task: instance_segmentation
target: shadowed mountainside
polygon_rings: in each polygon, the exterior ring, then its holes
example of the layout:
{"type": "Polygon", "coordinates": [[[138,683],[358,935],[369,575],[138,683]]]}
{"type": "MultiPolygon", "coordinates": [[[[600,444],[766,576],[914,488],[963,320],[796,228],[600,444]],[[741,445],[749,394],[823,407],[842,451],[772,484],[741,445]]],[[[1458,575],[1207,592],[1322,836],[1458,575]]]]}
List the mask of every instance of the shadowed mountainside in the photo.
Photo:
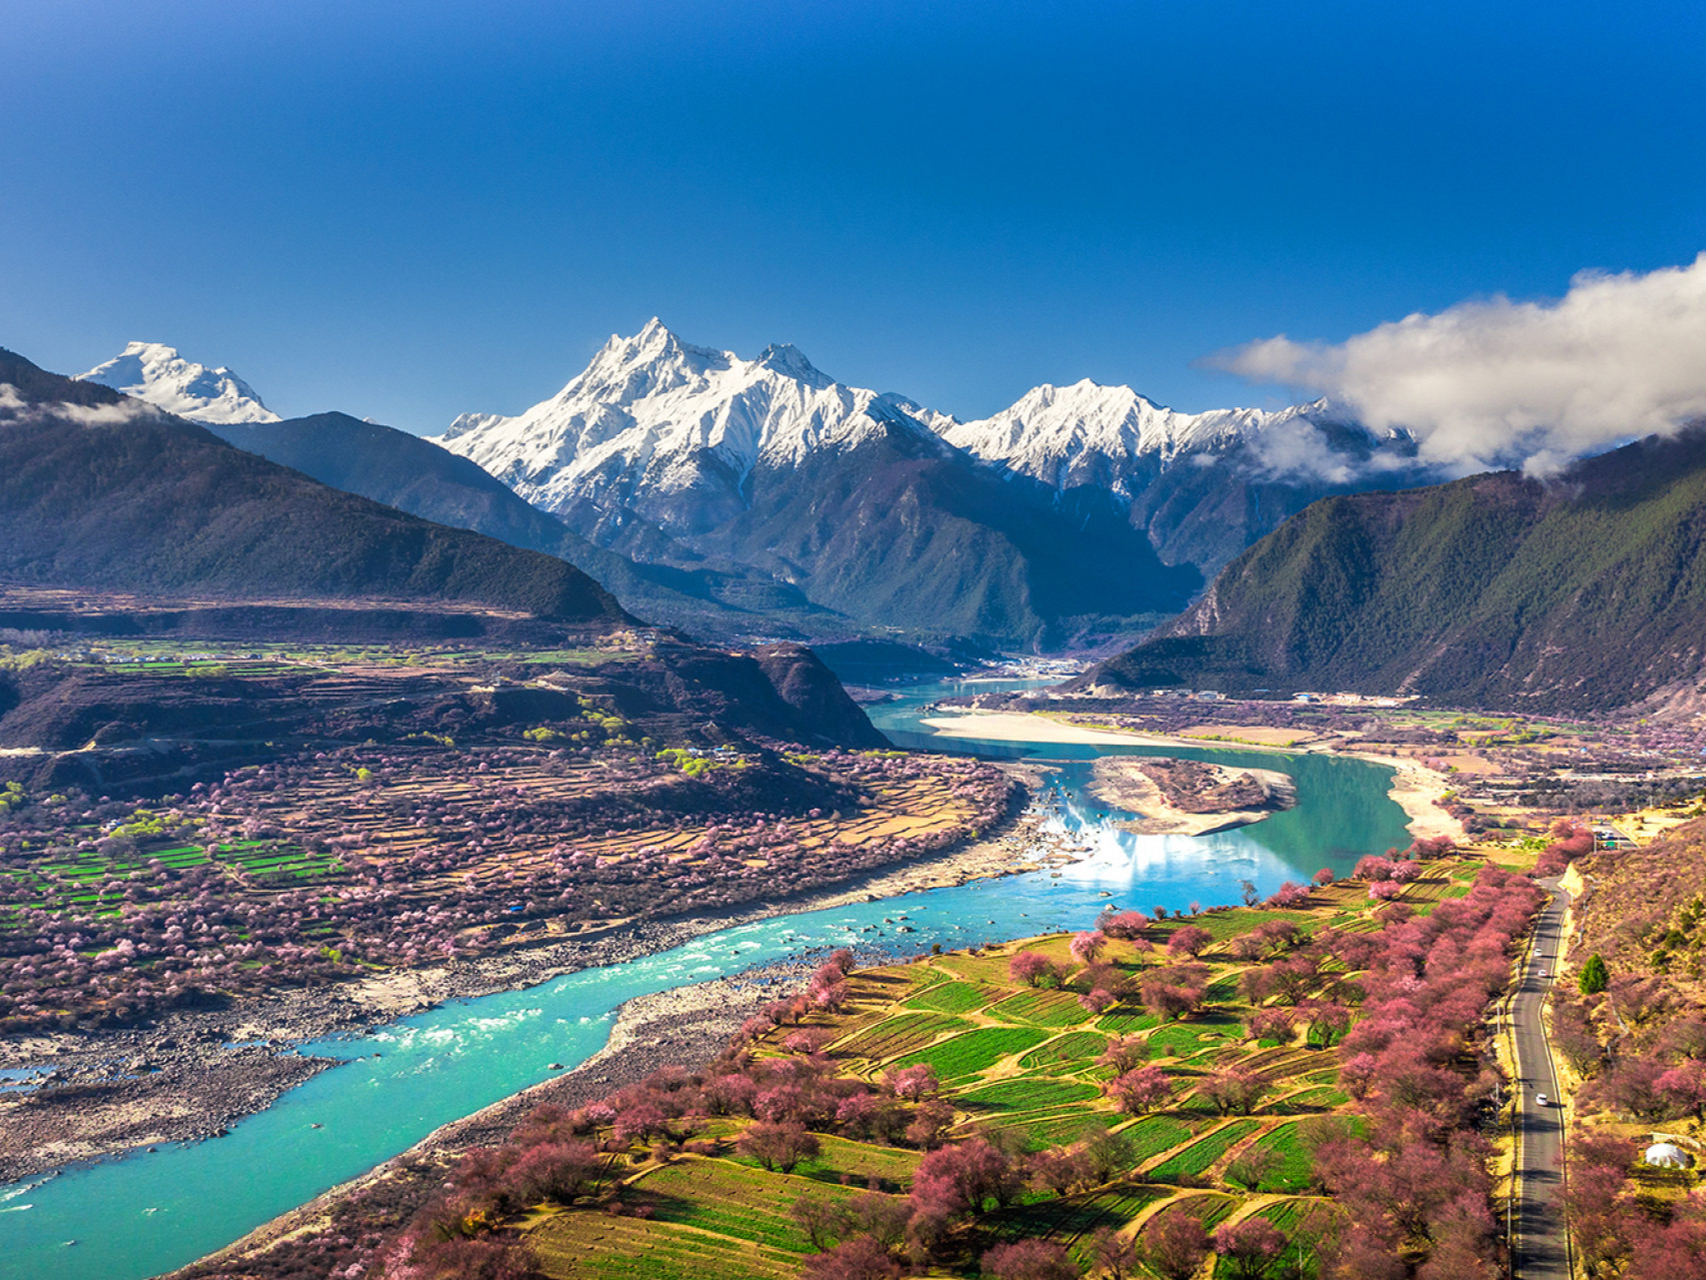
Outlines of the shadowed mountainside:
{"type": "Polygon", "coordinates": [[[767,646],[752,653],[731,653],[659,638],[632,651],[611,651],[585,663],[490,664],[477,678],[455,668],[375,670],[357,676],[287,663],[254,666],[254,674],[199,676],[47,663],[19,671],[0,671],[0,747],[11,750],[0,763],[0,776],[35,786],[77,786],[144,791],[161,780],[200,776],[305,746],[422,741],[422,735],[452,735],[460,743],[515,736],[531,725],[576,721],[588,705],[606,708],[661,742],[707,746],[768,739],[818,746],[884,748],[888,743],[810,650],[796,645],[767,646]]]}
{"type": "Polygon", "coordinates": [[[810,634],[815,630],[841,631],[847,624],[826,611],[815,609],[797,592],[735,565],[684,567],[640,563],[595,544],[532,505],[474,463],[431,442],[398,429],[332,412],[274,423],[220,425],[209,428],[228,443],[294,469],[326,484],[444,525],[473,531],[572,562],[648,620],[722,636],[752,629],[810,634]]]}
{"type": "Polygon", "coordinates": [[[1539,711],[1602,711],[1655,697],[1694,697],[1706,643],[1706,430],[1697,426],[1672,439],[1652,437],[1577,464],[1547,482],[1502,471],[1420,489],[1329,498],[1310,507],[1231,562],[1201,600],[1143,644],[1087,672],[1077,685],[1139,688],[1186,684],[1238,691],[1307,689],[1419,694],[1447,701],[1539,711]]]}
{"type": "Polygon", "coordinates": [[[337,490],[227,444],[204,429],[98,386],[51,375],[11,352],[0,351],[0,383],[15,390],[0,396],[0,578],[22,586],[114,590],[150,595],[200,595],[235,601],[366,598],[417,604],[475,606],[567,623],[603,625],[633,622],[607,591],[569,563],[461,530],[446,528],[337,490]]]}
{"type": "MultiPolygon", "coordinates": [[[[1054,647],[1142,629],[1159,614],[1186,601],[1202,580],[1194,568],[1163,566],[1145,535],[1104,495],[1062,496],[1025,477],[1002,477],[962,456],[918,447],[908,434],[896,431],[839,451],[812,454],[787,467],[760,463],[746,483],[747,505],[737,515],[686,538],[698,551],[757,566],[783,581],[798,581],[817,603],[859,620],[891,622],[926,634],[963,636],[1000,646],[1054,647]]],[[[597,520],[596,512],[570,510],[565,520],[597,520]]],[[[614,544],[621,548],[632,535],[625,528],[614,544]]]]}

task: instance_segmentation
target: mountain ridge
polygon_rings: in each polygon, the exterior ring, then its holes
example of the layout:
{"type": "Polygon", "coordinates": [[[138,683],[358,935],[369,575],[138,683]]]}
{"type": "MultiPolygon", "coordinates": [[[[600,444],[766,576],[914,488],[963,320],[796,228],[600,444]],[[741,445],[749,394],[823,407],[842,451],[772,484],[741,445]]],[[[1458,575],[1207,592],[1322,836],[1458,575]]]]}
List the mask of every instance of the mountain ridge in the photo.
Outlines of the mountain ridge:
{"type": "Polygon", "coordinates": [[[742,576],[734,565],[675,568],[637,563],[582,537],[555,517],[531,505],[475,463],[428,440],[398,429],[334,412],[264,424],[234,424],[208,428],[229,443],[304,473],[323,483],[445,525],[473,530],[515,545],[567,560],[586,572],[631,609],[654,622],[724,636],[798,615],[797,624],[782,629],[802,634],[815,619],[823,630],[835,630],[835,616],[816,617],[803,597],[771,589],[767,583],[742,576]],[[762,617],[752,611],[755,603],[769,606],[762,617]]]}
{"type": "Polygon", "coordinates": [[[1001,475],[942,437],[930,416],[903,397],[838,384],[791,345],[772,345],[754,360],[686,343],[654,319],[632,338],[614,336],[557,395],[512,418],[467,414],[433,442],[472,460],[593,542],[636,560],[687,568],[706,557],[750,567],[859,625],[892,625],[927,634],[959,634],[1007,645],[1058,645],[1099,628],[1136,632],[1182,604],[1202,581],[1189,567],[1169,567],[1110,504],[1061,497],[1030,477],[1001,475]],[[1098,577],[1084,571],[1099,555],[1118,569],[1098,577]]]}
{"type": "MultiPolygon", "coordinates": [[[[1045,540],[1062,548],[1054,565],[1095,558],[1112,581],[1138,584],[1143,600],[1116,585],[1117,599],[1098,604],[1091,589],[1055,609],[1034,607],[1028,596],[1059,596],[1060,577],[997,566],[987,581],[960,584],[982,600],[948,601],[957,624],[990,628],[976,635],[1002,643],[1057,645],[1141,626],[1162,616],[1182,579],[1168,579],[1161,568],[1194,569],[1204,581],[1257,537],[1322,495],[1432,477],[1415,463],[1415,442],[1400,432],[1376,437],[1321,401],[1274,412],[1246,408],[1187,415],[1158,405],[1127,387],[1104,387],[1086,380],[1064,387],[1041,385],[992,418],[965,423],[898,395],[841,385],[789,345],[772,345],[754,360],[685,342],[655,318],[630,339],[616,334],[559,393],[516,416],[464,413],[434,441],[478,464],[592,541],[641,562],[686,563],[696,554],[714,554],[797,587],[812,601],[867,624],[940,625],[939,610],[920,614],[896,581],[856,588],[856,554],[826,531],[812,544],[766,494],[786,476],[796,485],[830,486],[816,505],[847,520],[845,487],[830,479],[838,464],[876,475],[854,459],[863,450],[888,451],[890,464],[916,469],[918,458],[933,458],[943,471],[970,467],[984,474],[957,487],[986,494],[981,510],[962,493],[953,514],[989,529],[1049,511],[1059,524],[1096,525],[1100,543],[1059,530],[1045,540]],[[1115,532],[1114,515],[1139,536],[1115,532]]],[[[911,545],[923,555],[930,541],[905,528],[875,535],[880,559],[891,545],[911,545]]],[[[997,561],[1033,559],[1023,548],[990,552],[997,561]]],[[[872,528],[869,503],[856,520],[872,528]]],[[[940,585],[953,577],[924,566],[940,585]]],[[[964,539],[942,543],[964,555],[964,539]]]]}
{"type": "Polygon", "coordinates": [[[333,488],[225,443],[205,428],[98,384],[61,378],[8,351],[0,350],[0,578],[22,587],[65,587],[167,596],[202,594],[233,602],[294,598],[363,599],[477,606],[579,625],[631,625],[633,620],[602,587],[565,562],[462,530],[445,528],[333,488]]]}
{"type": "Polygon", "coordinates": [[[1549,481],[1499,471],[1423,488],[1332,497],[1312,505],[1232,561],[1196,604],[1133,649],[1101,664],[1074,683],[1082,690],[1190,684],[1236,691],[1340,690],[1418,695],[1463,705],[1566,712],[1611,710],[1655,699],[1694,698],[1706,667],[1700,620],[1706,617],[1706,426],[1698,424],[1671,437],[1650,437],[1573,465],[1549,481]]]}

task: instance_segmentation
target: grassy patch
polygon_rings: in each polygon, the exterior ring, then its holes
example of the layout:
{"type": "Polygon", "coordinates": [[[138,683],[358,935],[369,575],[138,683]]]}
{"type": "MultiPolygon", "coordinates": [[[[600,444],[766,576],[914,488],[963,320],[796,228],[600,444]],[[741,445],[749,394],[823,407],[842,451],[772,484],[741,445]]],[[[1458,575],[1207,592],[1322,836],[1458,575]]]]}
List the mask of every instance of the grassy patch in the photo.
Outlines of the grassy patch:
{"type": "Polygon", "coordinates": [[[1264,1177],[1257,1190],[1264,1192],[1305,1191],[1310,1184],[1312,1160],[1299,1142],[1296,1124],[1284,1124],[1264,1135],[1253,1146],[1274,1151],[1280,1158],[1280,1163],[1264,1177]]]}
{"type": "Polygon", "coordinates": [[[1162,1181],[1175,1179],[1183,1175],[1200,1175],[1214,1164],[1234,1145],[1261,1127],[1255,1120],[1240,1120],[1227,1125],[1172,1156],[1150,1171],[1150,1177],[1162,1181]]]}
{"type": "Polygon", "coordinates": [[[1058,1071],[1078,1070],[1091,1066],[1107,1047],[1107,1038],[1099,1033],[1088,1031],[1075,1031],[1056,1037],[1021,1059],[1019,1065],[1025,1070],[1058,1071]]]}
{"type": "Polygon", "coordinates": [[[1088,1101],[1098,1096],[1099,1091],[1095,1086],[1059,1080],[1023,1077],[1004,1081],[956,1096],[956,1102],[962,1106],[991,1110],[1030,1111],[1050,1109],[1088,1101]]]}
{"type": "Polygon", "coordinates": [[[807,1253],[811,1245],[789,1216],[788,1208],[799,1195],[809,1193],[828,1199],[840,1199],[853,1192],[836,1186],[834,1190],[800,1176],[765,1172],[729,1161],[706,1159],[679,1162],[658,1170],[637,1184],[638,1200],[650,1208],[655,1221],[687,1226],[793,1253],[807,1253]]]}
{"type": "Polygon", "coordinates": [[[982,1225],[1004,1241],[1032,1237],[1050,1238],[1069,1244],[1102,1227],[1117,1229],[1129,1223],[1147,1204],[1169,1193],[1168,1189],[1134,1185],[1124,1185],[1097,1192],[1042,1200],[1000,1211],[985,1218],[982,1225]]]}
{"type": "Polygon", "coordinates": [[[1034,1120],[1025,1120],[1002,1127],[1023,1131],[1032,1150],[1039,1150],[1059,1146],[1067,1146],[1108,1130],[1120,1118],[1112,1113],[1079,1109],[1065,1114],[1034,1120]]]}
{"type": "Polygon", "coordinates": [[[1026,990],[1009,997],[990,1007],[987,1011],[990,1016],[1004,1021],[1019,1022],[1048,1027],[1067,1027],[1088,1021],[1092,1015],[1079,1005],[1077,994],[1069,991],[1049,990],[1026,990]]]}
{"type": "Polygon", "coordinates": [[[1224,1030],[1196,1025],[1174,1023],[1157,1029],[1147,1038],[1153,1057],[1189,1057],[1211,1046],[1217,1047],[1226,1043],[1227,1036],[1224,1030]]]}
{"type": "Polygon", "coordinates": [[[901,1014],[885,1019],[866,1029],[849,1041],[835,1046],[835,1053],[878,1061],[919,1048],[945,1034],[967,1029],[971,1025],[962,1019],[947,1015],[918,1012],[901,1014]]]}
{"type": "Polygon", "coordinates": [[[1156,1115],[1143,1118],[1122,1131],[1122,1135],[1132,1142],[1139,1162],[1145,1161],[1190,1139],[1193,1130],[1172,1116],[1156,1115]]]}
{"type": "Polygon", "coordinates": [[[555,1280],[578,1280],[592,1277],[625,1280],[779,1280],[797,1276],[800,1262],[798,1253],[767,1249],[752,1243],[706,1235],[694,1230],[652,1220],[582,1213],[565,1213],[548,1218],[528,1234],[528,1239],[542,1272],[555,1280]]]}
{"type": "Polygon", "coordinates": [[[981,1008],[1000,993],[979,985],[961,981],[950,981],[922,991],[904,1002],[907,1009],[927,1010],[954,1014],[968,1012],[981,1008]]]}
{"type": "Polygon", "coordinates": [[[895,1065],[901,1067],[927,1063],[935,1068],[939,1078],[945,1081],[962,1079],[986,1070],[1002,1058],[1025,1051],[1046,1038],[1046,1032],[1026,1028],[982,1028],[968,1031],[940,1044],[908,1054],[896,1061],[895,1065]]]}

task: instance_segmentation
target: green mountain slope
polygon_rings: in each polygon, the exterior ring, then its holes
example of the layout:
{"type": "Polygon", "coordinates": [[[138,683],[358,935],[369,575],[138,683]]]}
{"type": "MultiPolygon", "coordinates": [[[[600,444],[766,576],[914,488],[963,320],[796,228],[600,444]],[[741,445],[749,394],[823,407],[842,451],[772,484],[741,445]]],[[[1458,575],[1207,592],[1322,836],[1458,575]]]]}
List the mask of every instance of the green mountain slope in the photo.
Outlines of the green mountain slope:
{"type": "Polygon", "coordinates": [[[22,357],[0,349],[0,410],[0,581],[22,586],[98,589],[153,595],[194,595],[226,601],[372,599],[496,610],[573,623],[632,622],[610,594],[570,563],[462,530],[446,528],[327,486],[220,440],[206,430],[90,383],[73,382],[41,370],[22,357]]]}
{"type": "Polygon", "coordinates": [[[1548,483],[1502,472],[1414,490],[1330,498],[1308,508],[1230,563],[1199,602],[1147,642],[1089,672],[1079,684],[1134,688],[1184,683],[1233,690],[1333,689],[1421,694],[1448,701],[1547,710],[1599,710],[1693,690],[1706,657],[1706,431],[1695,428],[1673,439],[1650,438],[1575,465],[1548,483]]]}

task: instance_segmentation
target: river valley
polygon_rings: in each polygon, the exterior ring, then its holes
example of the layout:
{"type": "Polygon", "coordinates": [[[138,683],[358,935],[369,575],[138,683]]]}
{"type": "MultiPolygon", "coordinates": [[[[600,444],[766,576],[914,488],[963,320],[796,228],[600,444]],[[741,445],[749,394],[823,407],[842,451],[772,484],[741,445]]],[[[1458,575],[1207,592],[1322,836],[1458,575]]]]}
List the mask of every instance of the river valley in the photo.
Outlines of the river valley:
{"type": "Polygon", "coordinates": [[[1151,911],[1237,901],[1242,880],[1265,892],[1326,866],[1343,873],[1360,855],[1408,843],[1405,812],[1389,797],[1390,769],[1337,756],[1148,745],[989,742],[938,736],[921,723],[929,703],[968,686],[941,684],[909,688],[899,699],[870,708],[872,720],[899,745],[984,753],[1042,766],[1054,785],[1038,794],[1046,837],[1080,853],[1075,864],[880,900],[781,915],[727,927],[651,956],[565,975],[530,988],[448,1003],[361,1037],[304,1044],[300,1051],[341,1060],[214,1140],[171,1146],[0,1188],[0,1276],[7,1280],[136,1280],[185,1264],[400,1152],[436,1128],[584,1061],[603,1047],[624,1001],[846,945],[872,956],[969,946],[1086,925],[1108,905],[1151,911]],[[1111,754],[1185,757],[1287,773],[1297,787],[1297,805],[1253,826],[1198,837],[1135,834],[1114,824],[1139,816],[1110,808],[1087,790],[1095,759],[1111,754]]]}

